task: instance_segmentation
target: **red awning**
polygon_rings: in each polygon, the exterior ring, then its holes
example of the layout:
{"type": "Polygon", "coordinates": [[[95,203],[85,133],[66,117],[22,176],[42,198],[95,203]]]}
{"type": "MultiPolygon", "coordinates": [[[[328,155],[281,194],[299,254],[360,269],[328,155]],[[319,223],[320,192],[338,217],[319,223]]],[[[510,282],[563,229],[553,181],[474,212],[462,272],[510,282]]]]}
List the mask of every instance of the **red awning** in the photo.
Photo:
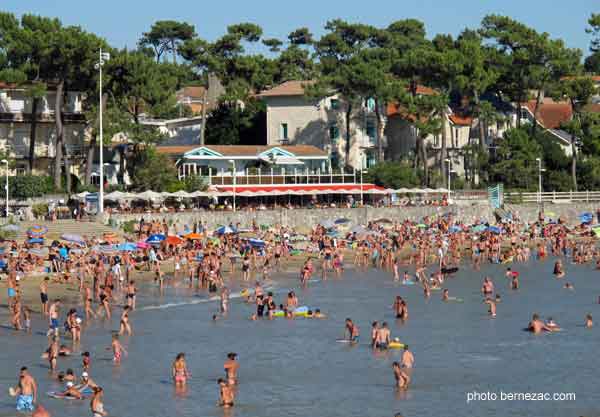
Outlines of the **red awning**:
{"type": "MultiPolygon", "coordinates": [[[[366,193],[371,190],[379,190],[383,192],[384,188],[371,184],[364,183],[361,188],[361,184],[292,184],[270,185],[259,186],[253,185],[237,185],[235,188],[236,193],[251,192],[276,193],[310,192],[315,194],[324,193],[356,194],[360,193],[362,187],[362,192],[366,193]]],[[[221,186],[217,185],[216,188],[221,192],[233,192],[233,186],[221,186]]]]}

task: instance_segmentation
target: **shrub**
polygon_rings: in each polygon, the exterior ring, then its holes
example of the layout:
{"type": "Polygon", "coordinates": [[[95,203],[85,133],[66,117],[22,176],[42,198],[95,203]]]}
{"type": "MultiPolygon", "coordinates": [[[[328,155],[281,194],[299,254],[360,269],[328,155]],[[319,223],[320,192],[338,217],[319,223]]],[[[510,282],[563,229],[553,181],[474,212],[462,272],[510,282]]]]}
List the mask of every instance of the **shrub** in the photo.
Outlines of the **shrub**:
{"type": "Polygon", "coordinates": [[[9,178],[9,191],[12,197],[21,200],[34,197],[39,197],[51,193],[55,191],[52,177],[48,176],[20,175],[9,178]]]}

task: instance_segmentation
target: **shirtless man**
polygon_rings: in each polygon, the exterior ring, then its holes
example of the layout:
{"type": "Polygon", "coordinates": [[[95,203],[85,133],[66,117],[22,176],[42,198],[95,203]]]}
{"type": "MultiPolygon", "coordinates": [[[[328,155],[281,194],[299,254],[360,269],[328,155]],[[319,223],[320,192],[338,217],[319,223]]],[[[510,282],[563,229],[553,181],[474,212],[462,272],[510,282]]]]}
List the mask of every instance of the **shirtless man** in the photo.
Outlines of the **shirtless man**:
{"type": "Polygon", "coordinates": [[[399,389],[407,389],[410,382],[410,378],[408,374],[403,370],[398,362],[393,362],[392,368],[393,368],[394,375],[396,382],[396,387],[399,389]]]}
{"type": "Polygon", "coordinates": [[[220,377],[217,382],[220,388],[220,397],[219,406],[226,408],[232,407],[234,404],[234,393],[233,389],[229,386],[225,380],[220,377]]]}
{"type": "Polygon", "coordinates": [[[348,334],[348,339],[352,344],[358,343],[359,337],[359,331],[358,327],[354,324],[350,318],[345,319],[345,330],[348,334]]]}
{"type": "Polygon", "coordinates": [[[404,348],[401,361],[401,367],[404,368],[410,369],[414,366],[415,358],[414,360],[414,355],[410,351],[408,345],[405,345],[404,348]]]}
{"type": "Polygon", "coordinates": [[[34,411],[34,405],[37,401],[37,385],[35,380],[29,373],[27,367],[21,367],[18,384],[16,389],[12,388],[11,393],[17,396],[16,409],[18,411],[34,411]]]}
{"type": "Polygon", "coordinates": [[[40,290],[41,309],[42,313],[44,316],[48,315],[48,290],[47,286],[49,281],[49,277],[45,277],[40,284],[39,288],[40,290]]]}
{"type": "Polygon", "coordinates": [[[384,350],[388,348],[390,341],[390,330],[389,330],[387,322],[383,322],[382,326],[379,330],[377,334],[377,338],[376,342],[375,347],[381,350],[384,350]]]}
{"type": "Polygon", "coordinates": [[[553,331],[543,323],[539,318],[538,314],[533,314],[532,319],[529,323],[527,329],[532,332],[537,334],[542,332],[543,331],[553,331]]]}
{"type": "Polygon", "coordinates": [[[371,347],[374,348],[375,348],[377,343],[379,330],[379,325],[377,321],[375,321],[372,323],[371,334],[371,347]]]}
{"type": "Polygon", "coordinates": [[[237,374],[239,367],[239,363],[236,361],[237,355],[236,353],[228,353],[227,358],[229,358],[225,361],[224,366],[225,371],[228,385],[231,386],[237,385],[238,381],[237,380],[237,374]]]}
{"type": "Polygon", "coordinates": [[[86,388],[93,389],[99,386],[92,379],[87,372],[84,371],[81,375],[80,383],[76,386],[79,391],[85,390],[86,388]]]}
{"type": "Polygon", "coordinates": [[[58,335],[59,329],[59,321],[58,323],[60,304],[61,306],[61,300],[59,299],[55,299],[53,303],[50,305],[48,314],[49,316],[50,326],[52,330],[54,330],[55,335],[58,335]]]}
{"type": "Polygon", "coordinates": [[[127,285],[126,295],[127,299],[127,304],[130,309],[131,310],[135,310],[136,302],[136,294],[137,290],[135,286],[135,283],[132,279],[127,285]]]}

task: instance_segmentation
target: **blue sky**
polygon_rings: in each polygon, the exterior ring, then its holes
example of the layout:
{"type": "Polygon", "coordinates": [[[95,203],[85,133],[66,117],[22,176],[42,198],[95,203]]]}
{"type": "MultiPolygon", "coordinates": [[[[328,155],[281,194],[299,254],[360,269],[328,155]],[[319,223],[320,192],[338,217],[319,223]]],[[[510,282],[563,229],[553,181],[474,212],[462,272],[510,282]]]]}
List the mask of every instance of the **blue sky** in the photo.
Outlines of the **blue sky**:
{"type": "Polygon", "coordinates": [[[265,36],[284,38],[292,30],[298,27],[307,26],[318,36],[327,20],[338,17],[351,21],[358,21],[378,26],[385,26],[395,20],[406,18],[416,18],[425,22],[428,34],[443,33],[456,34],[466,27],[477,27],[484,15],[492,13],[508,15],[552,36],[563,38],[568,46],[581,48],[587,54],[590,37],[584,31],[587,19],[592,11],[600,12],[598,0],[548,1],[544,0],[397,0],[364,1],[352,0],[224,0],[218,1],[192,0],[0,0],[0,9],[18,14],[31,13],[60,18],[66,24],[76,24],[105,38],[115,47],[134,46],[141,33],[147,30],[154,21],[168,19],[187,21],[195,26],[201,37],[211,40],[221,35],[229,24],[247,21],[259,24],[264,29],[265,36]]]}

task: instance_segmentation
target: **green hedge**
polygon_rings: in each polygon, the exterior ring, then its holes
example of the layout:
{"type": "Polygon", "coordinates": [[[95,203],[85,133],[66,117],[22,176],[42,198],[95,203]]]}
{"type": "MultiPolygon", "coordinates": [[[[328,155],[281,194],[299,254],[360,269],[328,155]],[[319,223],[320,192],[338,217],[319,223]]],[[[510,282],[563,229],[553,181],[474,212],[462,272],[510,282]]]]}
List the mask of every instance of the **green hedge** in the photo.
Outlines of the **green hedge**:
{"type": "Polygon", "coordinates": [[[9,192],[11,198],[24,199],[41,196],[55,192],[52,176],[17,175],[19,176],[9,177],[9,192]]]}

